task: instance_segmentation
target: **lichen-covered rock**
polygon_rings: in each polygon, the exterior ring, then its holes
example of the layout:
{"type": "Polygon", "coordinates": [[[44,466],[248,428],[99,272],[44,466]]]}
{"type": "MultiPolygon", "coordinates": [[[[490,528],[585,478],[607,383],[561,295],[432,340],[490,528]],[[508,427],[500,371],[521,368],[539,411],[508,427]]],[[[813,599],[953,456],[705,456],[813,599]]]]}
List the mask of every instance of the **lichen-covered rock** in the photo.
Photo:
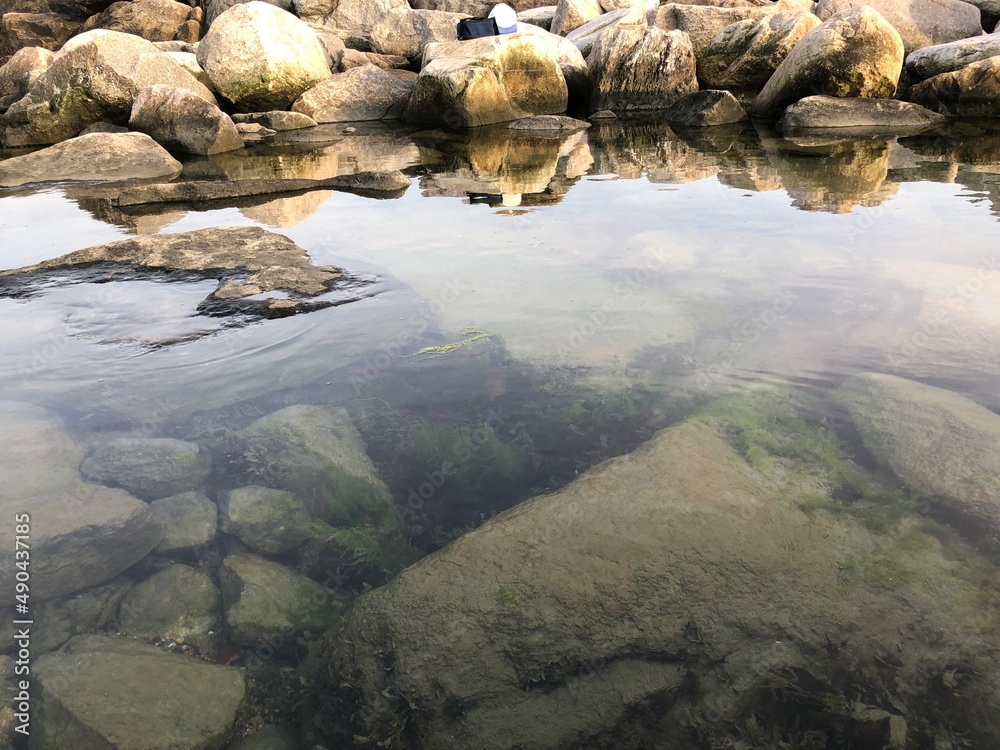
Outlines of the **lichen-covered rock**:
{"type": "Polygon", "coordinates": [[[51,144],[73,137],[90,124],[102,120],[120,124],[127,122],[133,104],[140,91],[155,84],[164,84],[189,90],[209,102],[216,104],[215,96],[188,72],[149,42],[134,35],[95,29],[70,40],[26,96],[8,110],[3,120],[2,139],[7,147],[51,144]]]}
{"type": "Polygon", "coordinates": [[[191,6],[172,0],[119,0],[108,7],[93,23],[88,22],[88,29],[93,28],[113,30],[136,35],[152,42],[176,40],[192,11],[191,6]]]}
{"type": "Polygon", "coordinates": [[[41,47],[26,47],[14,54],[0,69],[0,114],[25,95],[49,66],[54,58],[54,53],[41,47]]]}
{"type": "Polygon", "coordinates": [[[308,116],[318,123],[391,119],[399,119],[413,91],[413,85],[374,65],[367,64],[331,76],[304,92],[297,98],[292,106],[292,111],[308,116]]]}
{"type": "Polygon", "coordinates": [[[122,437],[96,450],[80,466],[81,475],[92,481],[125,488],[141,496],[153,499],[166,497],[190,490],[202,484],[211,472],[211,455],[207,450],[193,443],[170,438],[122,437]]]}
{"type": "Polygon", "coordinates": [[[889,98],[895,93],[903,62],[903,44],[897,31],[875,11],[865,5],[835,14],[804,36],[785,58],[751,105],[750,114],[766,117],[775,115],[788,105],[806,96],[818,94],[841,97],[889,98]]]}
{"type": "Polygon", "coordinates": [[[6,557],[0,560],[0,585],[14,592],[15,514],[29,514],[31,521],[31,600],[36,603],[55,599],[107,581],[146,556],[162,539],[162,529],[153,519],[145,504],[123,491],[84,482],[77,471],[85,451],[69,435],[59,419],[40,407],[4,400],[0,405],[5,427],[6,449],[0,453],[0,508],[13,522],[0,527],[0,549],[6,557]]]}
{"type": "Polygon", "coordinates": [[[263,2],[251,2],[234,6],[216,19],[198,46],[197,59],[213,83],[216,90],[240,111],[245,112],[287,108],[298,96],[330,75],[326,54],[314,31],[290,13],[263,2]]]}
{"type": "Polygon", "coordinates": [[[460,127],[470,127],[513,120],[539,114],[558,114],[565,111],[568,100],[567,84],[549,43],[532,34],[518,33],[458,42],[431,44],[425,50],[423,67],[403,117],[405,121],[460,127]]]}
{"type": "Polygon", "coordinates": [[[697,64],[699,81],[704,87],[737,90],[760,90],[792,49],[808,32],[820,25],[821,21],[812,13],[778,13],[757,19],[747,19],[727,26],[708,42],[697,64]]]}
{"type": "Polygon", "coordinates": [[[558,0],[549,30],[553,33],[564,36],[601,16],[604,12],[598,0],[558,0]]]}
{"type": "Polygon", "coordinates": [[[919,488],[929,495],[928,499],[968,523],[977,533],[1000,535],[1000,415],[954,392],[886,374],[866,373],[849,378],[837,391],[836,396],[847,408],[867,448],[878,461],[891,469],[907,484],[919,488]]]}
{"type": "Polygon", "coordinates": [[[152,501],[149,506],[154,518],[164,529],[163,539],[154,551],[161,554],[182,550],[190,550],[199,548],[212,541],[217,534],[218,507],[203,494],[191,491],[152,501]]]}
{"type": "Polygon", "coordinates": [[[140,748],[147,750],[208,750],[223,747],[232,735],[238,711],[245,700],[246,688],[242,673],[235,668],[215,665],[190,657],[165,652],[157,647],[127,639],[83,634],[72,639],[62,650],[42,656],[32,670],[37,693],[33,694],[36,712],[32,719],[32,744],[40,748],[140,748]]]}
{"type": "Polygon", "coordinates": [[[695,56],[686,33],[677,31],[666,32],[654,27],[644,28],[620,25],[604,32],[597,41],[588,59],[588,72],[591,88],[588,104],[590,111],[608,110],[619,112],[662,110],[684,96],[698,90],[695,56]]]}
{"type": "Polygon", "coordinates": [[[946,117],[915,104],[891,99],[841,98],[822,96],[813,96],[804,98],[787,108],[775,127],[785,135],[820,129],[849,129],[852,133],[871,132],[887,132],[896,135],[914,134],[943,123],[946,117]]]}
{"type": "Polygon", "coordinates": [[[238,553],[225,557],[219,571],[225,614],[225,624],[233,641],[246,646],[258,646],[266,644],[277,650],[293,641],[295,636],[305,631],[317,633],[323,632],[334,624],[342,612],[342,604],[318,583],[277,563],[247,553],[238,553]]]}
{"type": "Polygon", "coordinates": [[[374,51],[384,55],[396,55],[408,58],[416,58],[421,56],[426,45],[432,42],[449,42],[455,40],[457,22],[465,16],[460,14],[429,10],[399,9],[392,9],[375,24],[371,31],[371,44],[374,51]]]}
{"type": "Polygon", "coordinates": [[[1000,56],[995,56],[966,66],[958,70],[939,74],[917,84],[910,89],[909,95],[912,101],[937,112],[954,117],[974,117],[991,118],[1000,116],[1000,56]]]}
{"type": "Polygon", "coordinates": [[[735,97],[729,91],[703,90],[686,96],[676,101],[663,113],[666,121],[689,127],[708,127],[735,123],[747,120],[747,115],[735,97]]]}
{"type": "Polygon", "coordinates": [[[310,516],[306,506],[290,492],[259,486],[246,486],[221,494],[219,499],[220,524],[223,531],[238,537],[254,551],[266,554],[276,554],[296,548],[310,535],[310,516]]]}
{"type": "Polygon", "coordinates": [[[992,57],[1000,56],[1000,33],[983,35],[944,44],[927,47],[913,51],[906,58],[905,63],[907,71],[914,80],[923,80],[939,74],[956,71],[972,63],[982,61],[992,57]]]}
{"type": "Polygon", "coordinates": [[[125,633],[142,638],[183,639],[190,635],[207,633],[221,618],[221,594],[209,576],[187,565],[175,564],[160,571],[133,587],[125,597],[120,609],[119,620],[125,633]]]}
{"type": "Polygon", "coordinates": [[[59,50],[71,36],[81,28],[80,21],[59,13],[25,13],[7,12],[0,19],[0,61],[4,61],[21,49],[28,47],[40,47],[53,51],[59,50]]]}
{"type": "Polygon", "coordinates": [[[816,14],[823,20],[852,8],[867,6],[879,13],[886,21],[896,29],[902,40],[907,54],[915,50],[982,34],[982,29],[979,8],[963,0],[818,0],[816,14]]]}
{"type": "Polygon", "coordinates": [[[216,106],[184,89],[179,89],[163,85],[155,85],[140,92],[133,106],[129,126],[135,130],[145,133],[169,150],[176,152],[204,155],[220,153],[243,148],[243,141],[232,119],[216,106]]]}

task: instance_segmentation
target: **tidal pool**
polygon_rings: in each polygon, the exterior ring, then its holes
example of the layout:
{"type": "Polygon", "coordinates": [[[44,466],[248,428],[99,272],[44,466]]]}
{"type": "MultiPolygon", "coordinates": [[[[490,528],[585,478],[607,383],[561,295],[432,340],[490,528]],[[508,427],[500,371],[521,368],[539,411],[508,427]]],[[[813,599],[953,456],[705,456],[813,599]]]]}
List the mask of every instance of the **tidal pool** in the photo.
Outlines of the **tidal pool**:
{"type": "MultiPolygon", "coordinates": [[[[38,733],[63,710],[82,726],[103,724],[73,693],[111,672],[56,679],[75,650],[94,659],[140,659],[106,639],[132,640],[239,670],[250,690],[195,748],[274,726],[308,746],[514,747],[646,747],[982,747],[1000,739],[988,690],[1000,680],[996,670],[997,531],[954,499],[951,485],[916,475],[897,445],[883,453],[842,385],[858,373],[880,373],[954,394],[980,409],[969,422],[938,421],[962,436],[957,481],[984,488],[976,501],[1000,508],[999,478],[989,464],[1000,398],[1000,134],[987,124],[964,123],[921,136],[885,140],[789,139],[749,126],[688,132],[643,122],[595,126],[569,136],[514,135],[500,127],[461,134],[362,124],[351,134],[328,126],[274,145],[187,162],[181,179],[311,178],[399,168],[411,179],[405,194],[385,200],[345,192],[317,191],[222,204],[113,207],[95,184],[45,184],[0,192],[1,269],[10,271],[129,236],[179,233],[221,226],[258,226],[291,238],[316,264],[340,267],[348,274],[307,311],[279,316],[206,306],[219,275],[60,269],[43,277],[0,276],[0,388],[7,425],[4,505],[60,488],[79,508],[190,495],[159,520],[161,530],[221,508],[221,520],[116,562],[86,550],[127,544],[145,530],[75,541],[72,582],[43,589],[34,600],[41,687],[38,733]],[[772,575],[802,599],[769,606],[743,577],[691,577],[691,556],[717,563],[706,548],[664,562],[654,537],[605,549],[628,574],[619,587],[639,592],[615,617],[642,623],[650,597],[679,598],[690,606],[654,616],[688,618],[679,635],[608,635],[608,624],[577,612],[610,578],[570,595],[561,574],[511,574],[505,559],[534,563],[535,546],[569,544],[558,532],[504,553],[490,530],[520,534],[517,514],[484,521],[533,497],[570,487],[547,502],[591,508],[574,481],[602,462],[706,423],[734,454],[688,460],[710,487],[726,486],[711,467],[738,460],[758,506],[773,496],[783,526],[754,528],[784,551],[747,565],[755,582],[772,575]],[[455,622],[492,606],[516,610],[505,657],[522,688],[547,689],[551,701],[526,701],[455,666],[421,684],[402,655],[392,685],[372,680],[363,658],[330,645],[342,628],[372,653],[363,617],[379,617],[400,652],[435,649],[374,605],[401,590],[413,597],[412,622],[439,622],[410,568],[394,589],[378,589],[409,565],[446,547],[417,567],[433,580],[447,554],[493,586],[485,604],[456,604],[455,622]],[[964,591],[937,598],[956,626],[937,633],[942,651],[921,653],[902,636],[891,656],[883,631],[811,663],[822,628],[778,621],[834,618],[839,607],[875,613],[907,601],[892,628],[947,621],[927,591],[964,591]],[[743,630],[796,645],[798,657],[738,658],[754,649],[716,631],[751,588],[760,612],[743,630]],[[209,461],[168,492],[151,481],[180,459],[173,440],[209,461]],[[617,646],[576,653],[527,645],[531,629],[617,646]],[[301,604],[267,597],[315,582],[323,611],[292,617],[301,604]],[[819,517],[840,546],[830,552],[785,530],[819,517]],[[499,572],[473,571],[478,539],[499,572]],[[895,672],[850,671],[864,661],[898,664],[895,672]],[[708,689],[728,657],[733,683],[708,689]],[[587,709],[585,721],[559,698],[565,690],[587,709]],[[279,493],[247,499],[231,491],[248,486],[279,493]],[[382,592],[342,618],[359,593],[382,592]],[[289,617],[264,623],[269,608],[289,617]],[[96,632],[106,641],[70,641],[96,632]]],[[[609,502],[641,505],[652,471],[617,481],[604,489],[609,502]]],[[[690,539],[726,548],[708,529],[739,531],[730,519],[713,526],[691,520],[690,539]]],[[[466,623],[469,637],[493,638],[491,621],[466,623]]],[[[844,613],[845,630],[889,628],[844,613]]],[[[33,533],[44,534],[52,504],[33,514],[33,533]]],[[[653,465],[683,473],[684,461],[661,455],[653,465]]],[[[483,657],[482,674],[504,671],[483,657]]]]}

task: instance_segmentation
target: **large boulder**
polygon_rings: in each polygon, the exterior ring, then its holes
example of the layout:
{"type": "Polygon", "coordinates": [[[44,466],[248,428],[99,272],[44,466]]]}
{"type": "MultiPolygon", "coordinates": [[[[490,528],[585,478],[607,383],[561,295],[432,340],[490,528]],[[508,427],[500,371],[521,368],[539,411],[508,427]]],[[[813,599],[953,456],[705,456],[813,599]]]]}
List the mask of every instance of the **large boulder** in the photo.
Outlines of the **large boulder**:
{"type": "Polygon", "coordinates": [[[806,96],[819,94],[841,97],[890,98],[895,92],[902,69],[904,49],[898,32],[875,11],[865,5],[835,14],[804,36],[785,58],[751,105],[751,114],[764,117],[775,115],[788,105],[806,96]]]}
{"type": "Polygon", "coordinates": [[[216,103],[214,95],[188,72],[151,43],[133,35],[114,31],[94,30],[73,38],[63,49],[25,97],[13,105],[3,117],[3,142],[8,147],[51,144],[75,136],[88,125],[101,120],[122,124],[127,121],[136,97],[144,88],[159,83],[189,90],[209,102],[216,103]]]}
{"type": "MultiPolygon", "coordinates": [[[[258,0],[212,0],[207,6],[205,18],[205,29],[209,28],[219,16],[234,6],[248,3],[258,0]]],[[[294,12],[292,0],[261,0],[290,13],[294,12]]]]}
{"type": "Polygon", "coordinates": [[[135,130],[145,133],[171,151],[203,155],[221,153],[242,148],[243,142],[234,122],[216,106],[186,90],[158,84],[145,89],[139,94],[133,106],[129,126],[135,130]]]}
{"type": "Polygon", "coordinates": [[[81,474],[89,480],[123,488],[150,499],[162,498],[188,491],[202,484],[211,472],[211,453],[194,443],[171,438],[121,437],[94,451],[80,466],[81,474]]]}
{"type": "Polygon", "coordinates": [[[21,49],[27,47],[42,47],[51,51],[59,50],[71,36],[80,29],[81,24],[78,20],[56,13],[4,13],[0,19],[0,61],[4,61],[21,49]]]}
{"type": "Polygon", "coordinates": [[[549,30],[553,33],[565,36],[580,27],[600,17],[604,12],[598,0],[558,0],[549,30]]]}
{"type": "Polygon", "coordinates": [[[735,90],[760,90],[792,49],[807,33],[820,25],[821,21],[811,13],[779,13],[756,19],[747,19],[727,26],[709,41],[697,62],[698,78],[703,87],[735,90]]]}
{"type": "Polygon", "coordinates": [[[664,30],[680,30],[688,33],[697,59],[702,57],[710,41],[726,27],[745,20],[758,20],[780,12],[808,12],[811,6],[808,2],[804,8],[799,0],[779,0],[762,6],[752,5],[729,7],[718,7],[714,5],[694,5],[671,3],[660,6],[653,16],[653,25],[664,30]]]}
{"type": "MultiPolygon", "coordinates": [[[[773,464],[764,443],[783,455],[825,452],[837,439],[806,428],[799,438],[775,435],[773,411],[735,429],[701,418],[661,432],[638,450],[594,468],[560,491],[524,502],[407,569],[387,585],[361,597],[311,659],[318,714],[333,747],[359,735],[392,747],[404,736],[414,750],[704,747],[706,737],[719,737],[721,747],[768,747],[756,719],[764,695],[770,707],[766,737],[799,737],[803,725],[811,726],[809,746],[822,747],[834,738],[850,747],[899,747],[899,721],[913,728],[910,740],[925,736],[909,719],[941,708],[940,677],[962,662],[963,690],[945,692],[960,726],[975,726],[978,740],[991,747],[1000,735],[996,618],[983,616],[983,597],[995,602],[995,583],[961,584],[942,545],[913,517],[879,524],[864,513],[879,513],[878,502],[855,509],[833,500],[777,456],[773,464]],[[885,726],[874,745],[865,739],[870,727],[852,717],[867,705],[892,706],[894,745],[885,726]]],[[[983,576],[995,575],[996,568],[979,559],[983,576]]]]}
{"type": "Polygon", "coordinates": [[[263,2],[252,2],[235,6],[218,17],[198,46],[197,59],[213,83],[216,90],[242,112],[287,108],[301,94],[330,75],[326,54],[314,31],[290,13],[263,2]]]}
{"type": "Polygon", "coordinates": [[[606,31],[618,25],[646,26],[646,18],[644,13],[635,8],[622,8],[606,13],[566,34],[565,38],[576,46],[584,57],[589,56],[598,38],[606,31]]]}
{"type": "Polygon", "coordinates": [[[392,119],[400,119],[414,87],[412,82],[407,82],[379,67],[368,64],[330,76],[298,97],[292,106],[292,111],[306,115],[319,123],[392,119]]]}
{"type": "Polygon", "coordinates": [[[428,10],[392,9],[375,24],[371,31],[371,44],[374,51],[380,54],[416,58],[421,56],[426,45],[432,42],[449,42],[455,40],[457,22],[465,16],[460,14],[428,10]]]}
{"type": "Polygon", "coordinates": [[[923,80],[939,74],[956,71],[972,63],[982,61],[992,57],[1000,56],[1000,34],[994,33],[923,48],[913,51],[906,58],[905,63],[907,71],[914,80],[923,80]]]}
{"type": "Polygon", "coordinates": [[[837,391],[837,398],[845,404],[868,450],[881,463],[890,468],[907,484],[921,489],[933,503],[963,519],[978,533],[1000,535],[1000,416],[957,393],[890,375],[875,373],[866,373],[849,378],[837,391]]]}
{"type": "Polygon", "coordinates": [[[254,485],[223,492],[219,498],[219,508],[220,524],[223,531],[237,537],[253,550],[265,554],[275,554],[289,551],[297,547],[309,536],[311,519],[307,507],[290,492],[254,485]]]}
{"type": "Polygon", "coordinates": [[[963,0],[818,0],[816,14],[823,20],[852,8],[869,7],[876,11],[891,25],[896,29],[902,39],[907,54],[914,50],[983,34],[980,12],[977,7],[963,0]]]}
{"type": "Polygon", "coordinates": [[[7,110],[10,106],[24,96],[49,66],[54,58],[54,53],[41,47],[26,47],[14,54],[0,69],[0,114],[7,110]]]}
{"type": "Polygon", "coordinates": [[[423,67],[404,114],[406,121],[460,127],[470,127],[508,121],[539,114],[558,114],[565,111],[569,99],[566,81],[548,43],[532,34],[517,33],[458,42],[431,44],[425,50],[423,67]]]}
{"type": "Polygon", "coordinates": [[[83,635],[74,638],[59,651],[42,656],[31,669],[37,692],[33,696],[36,713],[32,718],[32,745],[41,748],[177,750],[217,750],[231,738],[237,715],[247,694],[244,679],[239,670],[167,652],[159,648],[132,640],[95,635],[83,635]]]}
{"type": "Polygon", "coordinates": [[[37,655],[58,649],[74,636],[96,632],[112,623],[118,616],[120,605],[132,586],[131,582],[124,576],[118,576],[107,583],[87,589],[76,594],[43,603],[34,612],[35,626],[31,634],[31,651],[37,655]]]}
{"type": "Polygon", "coordinates": [[[549,47],[550,53],[555,59],[561,71],[566,82],[569,94],[570,102],[584,101],[589,90],[588,72],[586,59],[577,46],[566,38],[546,31],[542,27],[519,23],[517,34],[533,35],[539,41],[549,47]]]}
{"type": "Polygon", "coordinates": [[[994,118],[1000,116],[1000,56],[995,56],[971,64],[952,72],[942,73],[912,86],[909,93],[910,100],[927,108],[952,117],[971,117],[994,118]]]}
{"type": "Polygon", "coordinates": [[[112,30],[136,35],[152,42],[176,40],[192,11],[191,6],[172,0],[119,0],[108,7],[93,23],[88,22],[88,27],[112,30]]]}
{"type": "Polygon", "coordinates": [[[68,140],[29,154],[0,161],[0,186],[13,186],[36,182],[82,180],[109,180],[171,178],[180,173],[182,165],[150,137],[141,133],[93,133],[68,140]]]}
{"type": "Polygon", "coordinates": [[[293,641],[295,636],[305,631],[320,633],[332,626],[342,612],[342,604],[318,583],[279,564],[251,554],[237,553],[225,557],[219,570],[226,626],[233,641],[244,646],[258,646],[270,643],[275,650],[293,641]]]}
{"type": "Polygon", "coordinates": [[[687,34],[679,31],[666,32],[655,27],[640,27],[620,25],[606,31],[599,37],[588,59],[588,72],[591,88],[588,104],[590,111],[610,110],[616,112],[653,111],[662,110],[684,96],[698,90],[695,56],[687,34]]]}
{"type": "Polygon", "coordinates": [[[162,530],[152,517],[146,505],[126,492],[84,482],[77,470],[85,451],[69,436],[60,420],[43,409],[23,403],[0,401],[0,412],[4,417],[6,448],[0,455],[0,510],[13,521],[0,528],[0,542],[5,557],[0,566],[0,582],[7,591],[14,592],[15,513],[30,515],[31,584],[30,589],[32,603],[51,600],[109,580],[146,556],[162,539],[162,530]]]}
{"type": "Polygon", "coordinates": [[[205,634],[221,619],[221,593],[207,574],[186,565],[176,564],[167,567],[133,587],[125,597],[120,610],[119,621],[125,633],[142,638],[183,639],[193,634],[205,634]]]}
{"type": "MultiPolygon", "coordinates": [[[[372,31],[387,14],[394,10],[406,10],[410,8],[406,0],[293,0],[294,12],[311,26],[326,29],[347,39],[367,41],[372,31]]],[[[459,7],[453,7],[416,3],[414,9],[463,12],[459,7]]]]}
{"type": "Polygon", "coordinates": [[[842,98],[823,96],[809,96],[786,108],[776,127],[785,135],[820,129],[842,129],[857,133],[864,131],[890,133],[894,135],[907,135],[917,133],[944,122],[945,117],[918,105],[891,99],[842,98]]]}

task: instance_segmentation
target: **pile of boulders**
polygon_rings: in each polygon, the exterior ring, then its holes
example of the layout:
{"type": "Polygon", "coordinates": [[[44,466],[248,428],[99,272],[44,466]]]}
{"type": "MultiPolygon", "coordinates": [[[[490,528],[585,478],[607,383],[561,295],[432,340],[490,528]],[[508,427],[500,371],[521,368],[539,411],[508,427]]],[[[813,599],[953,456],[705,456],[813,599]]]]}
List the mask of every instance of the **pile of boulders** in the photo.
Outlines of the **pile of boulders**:
{"type": "Polygon", "coordinates": [[[403,0],[307,0],[264,2],[214,0],[204,9],[166,0],[51,2],[30,5],[41,13],[4,13],[0,29],[0,143],[7,148],[48,145],[76,137],[89,128],[125,128],[146,133],[171,153],[209,154],[232,150],[276,135],[267,113],[298,112],[295,127],[360,120],[394,119],[447,127],[470,127],[586,107],[590,114],[661,113],[689,95],[703,93],[668,115],[682,124],[702,126],[743,119],[733,104],[753,116],[778,120],[788,107],[811,95],[850,101],[813,100],[807,112],[778,126],[793,129],[843,126],[890,128],[939,121],[920,108],[872,108],[862,100],[904,100],[947,117],[993,116],[1000,112],[1000,34],[993,30],[1000,8],[996,0],[820,0],[719,0],[717,4],[653,3],[648,0],[561,0],[557,5],[539,8],[524,0],[516,33],[456,42],[456,21],[489,10],[480,0],[420,0],[411,7],[403,0]]]}

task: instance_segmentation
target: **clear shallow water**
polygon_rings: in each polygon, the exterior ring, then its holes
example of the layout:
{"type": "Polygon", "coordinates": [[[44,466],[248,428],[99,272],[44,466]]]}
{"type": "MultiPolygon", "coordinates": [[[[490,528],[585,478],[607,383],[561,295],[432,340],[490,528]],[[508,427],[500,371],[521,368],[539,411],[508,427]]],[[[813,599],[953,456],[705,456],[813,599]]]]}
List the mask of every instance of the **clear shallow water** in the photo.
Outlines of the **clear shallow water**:
{"type": "MultiPolygon", "coordinates": [[[[323,177],[372,169],[404,169],[413,182],[402,197],[390,201],[323,191],[235,206],[203,206],[122,212],[99,205],[86,184],[0,192],[0,265],[11,269],[138,233],[173,233],[214,226],[255,224],[284,234],[308,251],[313,263],[342,266],[357,278],[329,295],[339,306],[274,320],[198,315],[197,306],[216,286],[213,280],[166,281],[142,277],[98,283],[56,278],[28,299],[0,298],[0,390],[5,398],[54,409],[80,441],[92,446],[129,432],[186,438],[223,450],[217,435],[289,404],[330,404],[346,407],[399,505],[443,460],[429,428],[492,428],[482,469],[405,520],[413,545],[426,552],[519,500],[560,487],[603,459],[629,451],[717,395],[767,384],[790,386],[814,400],[813,420],[844,427],[824,394],[851,373],[875,369],[950,388],[996,411],[1000,406],[1000,223],[1000,137],[966,125],[947,133],[890,141],[793,143],[751,129],[679,135],[660,125],[598,127],[566,138],[509,138],[502,131],[464,136],[372,128],[317,149],[291,145],[187,163],[190,178],[323,177]],[[502,446],[523,447],[527,460],[515,459],[502,446]]],[[[208,484],[220,490],[243,478],[223,467],[208,484]]]]}

